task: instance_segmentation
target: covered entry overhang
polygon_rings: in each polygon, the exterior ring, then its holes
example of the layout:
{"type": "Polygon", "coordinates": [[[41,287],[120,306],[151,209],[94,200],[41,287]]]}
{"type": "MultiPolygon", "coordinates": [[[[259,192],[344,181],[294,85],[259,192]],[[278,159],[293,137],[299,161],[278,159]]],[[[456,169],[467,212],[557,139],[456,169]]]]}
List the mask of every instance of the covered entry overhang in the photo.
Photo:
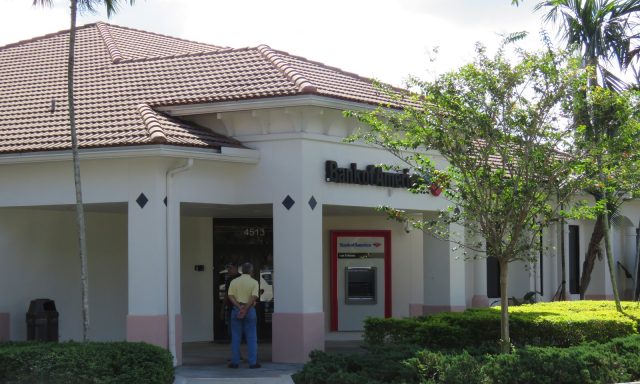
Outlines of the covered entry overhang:
{"type": "MultiPolygon", "coordinates": [[[[208,172],[216,163],[212,176],[255,164],[258,160],[257,151],[237,148],[215,152],[166,146],[147,146],[116,149],[90,150],[81,152],[81,167],[84,199],[87,209],[87,232],[89,249],[91,324],[89,336],[94,340],[142,340],[170,348],[179,364],[182,326],[179,305],[180,189],[173,189],[188,168],[208,172]]],[[[0,339],[21,340],[25,338],[23,318],[29,299],[54,296],[60,313],[60,339],[81,339],[81,306],[76,227],[74,217],[74,186],[70,152],[57,152],[7,155],[0,157],[0,211],[0,250],[3,256],[0,262],[1,291],[9,293],[0,297],[0,339]]],[[[219,176],[219,180],[228,189],[231,182],[219,176]]],[[[209,192],[216,194],[219,189],[213,188],[209,192]]]]}

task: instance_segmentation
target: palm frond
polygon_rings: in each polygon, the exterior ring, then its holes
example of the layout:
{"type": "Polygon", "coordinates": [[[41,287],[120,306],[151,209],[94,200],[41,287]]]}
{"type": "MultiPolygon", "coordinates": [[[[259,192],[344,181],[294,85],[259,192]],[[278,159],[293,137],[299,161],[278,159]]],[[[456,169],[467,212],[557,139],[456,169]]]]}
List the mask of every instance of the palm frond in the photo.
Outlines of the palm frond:
{"type": "Polygon", "coordinates": [[[53,0],[33,0],[32,5],[35,6],[45,6],[52,7],[53,5],[53,0]]]}
{"type": "Polygon", "coordinates": [[[535,7],[536,11],[544,9],[546,13],[543,18],[545,22],[551,21],[561,26],[558,30],[558,34],[569,46],[573,46],[582,56],[584,65],[597,66],[601,76],[600,80],[602,85],[617,90],[624,90],[628,86],[604,66],[613,63],[620,69],[624,71],[640,57],[640,33],[635,32],[640,23],[640,0],[546,0],[538,3],[535,7]]]}
{"type": "Polygon", "coordinates": [[[624,90],[629,88],[629,84],[627,83],[605,67],[603,66],[599,66],[599,70],[601,74],[602,79],[605,88],[611,89],[617,92],[620,92],[624,90]]]}

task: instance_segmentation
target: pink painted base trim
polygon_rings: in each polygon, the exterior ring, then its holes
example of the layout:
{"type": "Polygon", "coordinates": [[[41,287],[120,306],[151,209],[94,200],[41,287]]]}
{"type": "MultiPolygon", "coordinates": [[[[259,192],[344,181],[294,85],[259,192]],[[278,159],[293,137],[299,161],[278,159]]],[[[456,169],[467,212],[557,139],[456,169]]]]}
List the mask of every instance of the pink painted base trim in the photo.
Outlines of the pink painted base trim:
{"type": "Polygon", "coordinates": [[[424,308],[424,313],[427,315],[435,314],[443,312],[461,312],[465,310],[466,310],[466,306],[462,306],[440,305],[425,305],[424,308]]]}
{"type": "Polygon", "coordinates": [[[420,304],[410,304],[409,307],[409,316],[412,317],[417,317],[422,316],[425,314],[424,309],[424,305],[420,304]]]}
{"type": "Polygon", "coordinates": [[[164,348],[168,348],[168,340],[167,336],[168,324],[168,320],[166,315],[145,316],[129,315],[127,317],[127,341],[141,341],[160,346],[164,348]]]}
{"type": "Polygon", "coordinates": [[[10,337],[10,317],[9,313],[0,313],[0,342],[5,341],[9,341],[10,337]]]}
{"type": "Polygon", "coordinates": [[[471,306],[474,308],[484,308],[489,306],[489,300],[487,296],[488,295],[475,295],[472,297],[471,306]]]}
{"type": "Polygon", "coordinates": [[[183,335],[182,316],[178,313],[175,318],[175,335],[176,355],[177,365],[182,365],[182,353],[183,335]]]}
{"type": "Polygon", "coordinates": [[[306,363],[309,359],[309,353],[314,350],[324,350],[325,338],[325,314],[321,312],[319,313],[273,313],[272,324],[272,358],[273,362],[286,363],[306,363]]]}

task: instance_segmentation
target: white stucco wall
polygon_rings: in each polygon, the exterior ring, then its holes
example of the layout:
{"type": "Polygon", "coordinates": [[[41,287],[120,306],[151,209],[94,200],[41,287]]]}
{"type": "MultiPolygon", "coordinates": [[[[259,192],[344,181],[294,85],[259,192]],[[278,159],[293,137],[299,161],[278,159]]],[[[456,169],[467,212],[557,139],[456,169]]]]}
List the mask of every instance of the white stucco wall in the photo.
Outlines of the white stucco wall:
{"type": "Polygon", "coordinates": [[[181,221],[181,296],[183,327],[183,338],[184,342],[197,341],[213,341],[213,253],[212,249],[213,241],[212,219],[207,217],[194,217],[182,216],[181,221]],[[195,271],[194,265],[204,265],[204,271],[195,271]]]}
{"type": "Polygon", "coordinates": [[[428,234],[422,233],[424,247],[423,252],[423,259],[424,261],[422,270],[424,303],[430,305],[448,305],[451,300],[451,293],[448,288],[450,283],[451,257],[450,253],[451,245],[449,242],[435,238],[428,234]]]}
{"type": "MultiPolygon", "coordinates": [[[[80,265],[77,251],[75,214],[72,210],[14,209],[0,209],[0,249],[2,253],[2,267],[0,271],[0,312],[9,312],[11,317],[11,340],[26,340],[26,326],[25,315],[31,299],[48,298],[55,300],[59,316],[59,340],[82,339],[80,265]]],[[[127,229],[126,216],[121,214],[91,212],[87,214],[87,250],[89,262],[90,331],[89,338],[96,341],[115,340],[124,340],[127,305],[127,229]]]]}

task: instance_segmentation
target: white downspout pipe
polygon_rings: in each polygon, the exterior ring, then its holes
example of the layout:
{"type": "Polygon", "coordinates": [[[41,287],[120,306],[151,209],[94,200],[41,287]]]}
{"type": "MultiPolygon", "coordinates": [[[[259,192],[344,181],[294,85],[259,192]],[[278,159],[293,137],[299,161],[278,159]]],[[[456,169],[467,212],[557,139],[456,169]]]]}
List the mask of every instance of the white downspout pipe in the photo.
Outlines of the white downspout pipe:
{"type": "Polygon", "coordinates": [[[168,338],[169,350],[173,357],[173,365],[177,366],[176,342],[175,338],[176,332],[176,301],[174,295],[177,283],[177,273],[180,272],[175,270],[175,264],[177,254],[174,248],[173,233],[174,229],[172,225],[173,221],[173,210],[170,205],[174,204],[172,197],[171,182],[172,177],[177,174],[185,171],[191,168],[194,162],[192,158],[188,158],[186,164],[182,166],[168,170],[166,174],[166,197],[167,201],[166,212],[166,245],[167,255],[166,259],[167,265],[167,305],[168,327],[168,338]]]}

